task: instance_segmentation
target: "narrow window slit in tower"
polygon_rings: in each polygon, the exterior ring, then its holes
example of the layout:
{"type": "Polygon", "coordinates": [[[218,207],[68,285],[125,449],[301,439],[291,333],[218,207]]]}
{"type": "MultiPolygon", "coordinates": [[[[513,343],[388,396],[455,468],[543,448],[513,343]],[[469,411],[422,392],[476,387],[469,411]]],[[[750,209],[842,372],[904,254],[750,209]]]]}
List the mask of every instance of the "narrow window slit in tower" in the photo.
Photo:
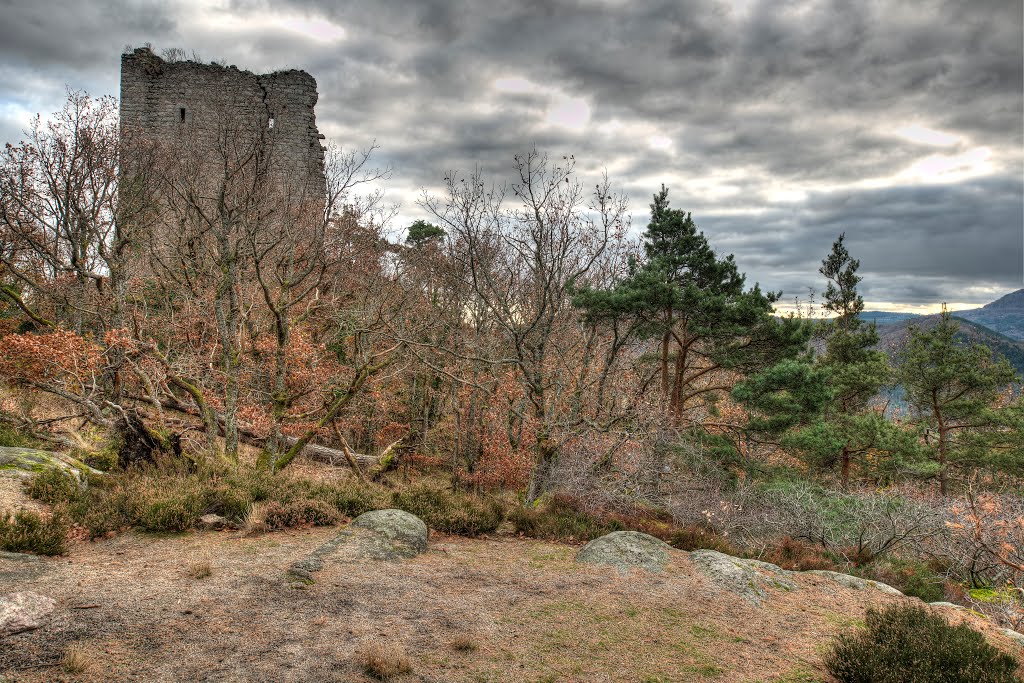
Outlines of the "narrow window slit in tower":
{"type": "Polygon", "coordinates": [[[180,122],[185,122],[186,118],[186,109],[183,107],[179,109],[179,118],[180,122]]]}
{"type": "Polygon", "coordinates": [[[268,121],[268,129],[273,129],[275,124],[275,118],[273,114],[270,114],[268,121]]]}

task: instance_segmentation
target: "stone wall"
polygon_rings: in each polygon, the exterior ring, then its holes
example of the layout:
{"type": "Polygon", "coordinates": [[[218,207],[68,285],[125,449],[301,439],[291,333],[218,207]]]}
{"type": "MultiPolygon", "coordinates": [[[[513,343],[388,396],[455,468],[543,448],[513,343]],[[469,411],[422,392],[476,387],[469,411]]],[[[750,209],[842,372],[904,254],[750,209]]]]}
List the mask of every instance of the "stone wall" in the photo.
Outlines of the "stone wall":
{"type": "Polygon", "coordinates": [[[306,189],[321,193],[325,183],[323,138],[316,126],[314,110],[318,97],[315,78],[302,71],[290,70],[259,75],[230,66],[183,61],[166,62],[146,47],[122,55],[120,112],[122,129],[136,131],[172,150],[212,148],[221,141],[258,133],[265,140],[275,174],[281,181],[309,183],[306,189]]]}

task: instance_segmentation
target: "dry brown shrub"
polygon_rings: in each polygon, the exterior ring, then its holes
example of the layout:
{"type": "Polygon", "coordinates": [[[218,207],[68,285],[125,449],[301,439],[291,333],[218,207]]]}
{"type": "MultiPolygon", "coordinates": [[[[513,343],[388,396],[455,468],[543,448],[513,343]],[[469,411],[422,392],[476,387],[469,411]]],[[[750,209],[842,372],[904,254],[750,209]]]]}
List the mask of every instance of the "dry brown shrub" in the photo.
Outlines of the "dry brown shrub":
{"type": "Polygon", "coordinates": [[[383,681],[388,681],[396,677],[412,672],[412,662],[401,647],[395,645],[391,645],[373,642],[357,654],[357,661],[363,668],[366,674],[383,681]]]}
{"type": "Polygon", "coordinates": [[[69,645],[61,659],[61,665],[65,671],[71,674],[80,674],[90,670],[95,666],[95,660],[83,644],[79,643],[73,643],[69,645]]]}
{"type": "Polygon", "coordinates": [[[212,575],[212,563],[207,559],[206,561],[198,562],[190,564],[186,569],[186,575],[190,578],[198,580],[206,578],[212,575]]]}
{"type": "Polygon", "coordinates": [[[467,635],[461,635],[456,637],[451,641],[450,645],[452,649],[461,652],[472,652],[478,649],[478,644],[474,639],[467,635]]]}
{"type": "Polygon", "coordinates": [[[778,545],[769,548],[767,552],[758,559],[777,565],[788,570],[802,571],[811,570],[838,570],[837,564],[819,548],[810,545],[804,542],[785,536],[778,545]]]}

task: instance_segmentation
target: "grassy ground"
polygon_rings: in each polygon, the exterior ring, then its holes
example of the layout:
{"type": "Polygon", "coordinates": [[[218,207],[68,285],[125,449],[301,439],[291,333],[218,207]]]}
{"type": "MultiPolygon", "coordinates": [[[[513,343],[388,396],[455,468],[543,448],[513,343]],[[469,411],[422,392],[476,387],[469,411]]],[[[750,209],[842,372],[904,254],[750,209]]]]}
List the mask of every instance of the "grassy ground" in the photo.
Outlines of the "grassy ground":
{"type": "Polygon", "coordinates": [[[672,566],[663,574],[618,575],[615,571],[574,564],[575,546],[507,536],[477,539],[433,535],[428,553],[403,563],[328,563],[313,585],[297,589],[284,576],[289,565],[338,533],[334,528],[316,528],[248,537],[236,532],[189,532],[181,535],[125,534],[106,541],[73,544],[69,555],[18,568],[0,566],[6,584],[52,596],[59,604],[56,618],[46,628],[13,636],[0,649],[0,674],[6,682],[85,681],[373,681],[373,666],[395,664],[393,680],[435,682],[637,681],[647,683],[686,681],[828,681],[819,664],[831,637],[858,624],[868,606],[900,600],[876,592],[850,591],[814,576],[800,576],[800,590],[776,594],[760,609],[714,587],[690,565],[685,552],[673,551],[672,566]]]}

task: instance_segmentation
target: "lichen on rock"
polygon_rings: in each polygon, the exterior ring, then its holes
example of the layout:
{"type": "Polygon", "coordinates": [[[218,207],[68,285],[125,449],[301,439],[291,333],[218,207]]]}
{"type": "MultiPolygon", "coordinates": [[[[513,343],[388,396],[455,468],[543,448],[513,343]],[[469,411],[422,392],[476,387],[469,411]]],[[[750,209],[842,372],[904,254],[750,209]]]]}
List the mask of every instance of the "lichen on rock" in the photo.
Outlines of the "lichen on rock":
{"type": "Polygon", "coordinates": [[[668,561],[670,546],[659,539],[643,533],[632,531],[617,531],[605,535],[591,541],[576,556],[578,562],[601,565],[612,566],[622,572],[627,572],[635,568],[639,568],[654,572],[663,571],[668,561]]]}
{"type": "Polygon", "coordinates": [[[0,636],[6,636],[39,628],[45,624],[56,607],[56,602],[51,598],[31,592],[25,591],[0,596],[0,636]]]}
{"type": "Polygon", "coordinates": [[[799,588],[791,578],[792,573],[773,564],[755,560],[733,557],[713,550],[697,550],[690,553],[690,561],[718,587],[736,594],[745,600],[759,607],[768,594],[768,589],[790,591],[799,588]]]}
{"type": "Polygon", "coordinates": [[[288,574],[303,583],[313,583],[313,573],[322,570],[326,559],[332,558],[336,561],[358,561],[362,560],[393,561],[416,556],[427,550],[428,530],[426,524],[416,516],[394,508],[363,513],[334,538],[320,546],[306,557],[293,563],[289,569],[288,574]]]}
{"type": "Polygon", "coordinates": [[[811,574],[821,576],[832,580],[845,587],[857,590],[872,588],[891,595],[898,596],[904,595],[899,590],[881,582],[865,579],[847,574],[825,570],[807,570],[804,574],[811,574]]]}
{"type": "Polygon", "coordinates": [[[396,559],[400,557],[413,557],[427,550],[428,530],[426,524],[418,517],[402,510],[394,509],[384,509],[365,513],[356,518],[350,526],[356,529],[367,529],[377,536],[383,543],[367,545],[368,552],[378,548],[383,556],[375,559],[396,559]]]}
{"type": "Polygon", "coordinates": [[[49,469],[57,469],[73,477],[79,482],[84,483],[86,474],[103,474],[84,463],[72,457],[62,453],[22,447],[0,447],[0,471],[20,477],[27,478],[49,469]]]}

